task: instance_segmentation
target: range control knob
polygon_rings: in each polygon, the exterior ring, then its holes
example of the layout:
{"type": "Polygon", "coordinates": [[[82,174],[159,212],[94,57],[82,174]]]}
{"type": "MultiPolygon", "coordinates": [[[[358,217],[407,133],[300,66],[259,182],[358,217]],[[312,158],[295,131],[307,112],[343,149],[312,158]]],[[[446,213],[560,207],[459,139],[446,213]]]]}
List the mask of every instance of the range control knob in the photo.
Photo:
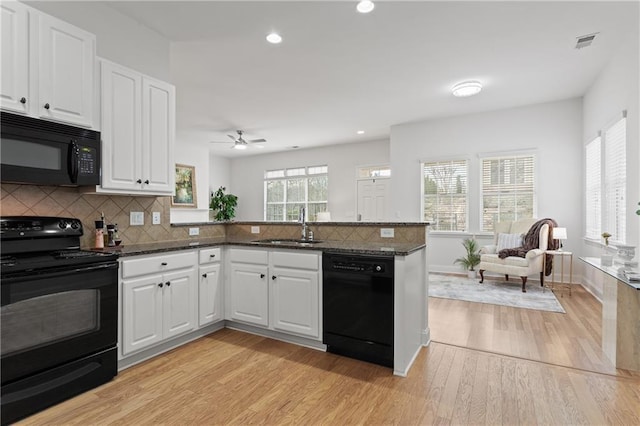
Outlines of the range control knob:
{"type": "Polygon", "coordinates": [[[71,228],[75,230],[79,229],[81,225],[79,221],[75,220],[71,222],[71,228]]]}
{"type": "Polygon", "coordinates": [[[61,229],[66,229],[68,225],[68,223],[64,220],[60,220],[58,224],[58,227],[61,229]]]}

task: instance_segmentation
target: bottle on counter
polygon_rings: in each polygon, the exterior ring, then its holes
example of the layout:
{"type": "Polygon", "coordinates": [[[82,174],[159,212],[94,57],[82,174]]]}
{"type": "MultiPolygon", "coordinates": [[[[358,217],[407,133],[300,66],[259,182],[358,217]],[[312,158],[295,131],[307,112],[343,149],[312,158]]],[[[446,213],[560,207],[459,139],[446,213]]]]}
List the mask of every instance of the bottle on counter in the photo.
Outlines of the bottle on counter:
{"type": "Polygon", "coordinates": [[[99,221],[95,221],[95,240],[94,247],[97,248],[104,248],[104,221],[102,220],[97,220],[99,221]]]}
{"type": "Polygon", "coordinates": [[[107,246],[109,247],[113,247],[116,245],[114,236],[115,232],[115,227],[113,224],[109,224],[108,226],[107,224],[107,233],[108,241],[107,246]]]}

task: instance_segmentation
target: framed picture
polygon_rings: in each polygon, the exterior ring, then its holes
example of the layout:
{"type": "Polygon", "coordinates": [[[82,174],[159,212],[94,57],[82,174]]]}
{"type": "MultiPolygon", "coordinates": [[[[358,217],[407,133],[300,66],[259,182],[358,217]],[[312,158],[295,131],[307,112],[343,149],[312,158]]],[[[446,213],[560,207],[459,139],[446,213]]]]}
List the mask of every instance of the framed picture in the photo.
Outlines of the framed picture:
{"type": "Polygon", "coordinates": [[[172,197],[172,201],[171,203],[173,207],[189,207],[193,208],[197,207],[197,197],[195,173],[195,167],[181,164],[176,164],[175,169],[175,196],[172,197]]]}

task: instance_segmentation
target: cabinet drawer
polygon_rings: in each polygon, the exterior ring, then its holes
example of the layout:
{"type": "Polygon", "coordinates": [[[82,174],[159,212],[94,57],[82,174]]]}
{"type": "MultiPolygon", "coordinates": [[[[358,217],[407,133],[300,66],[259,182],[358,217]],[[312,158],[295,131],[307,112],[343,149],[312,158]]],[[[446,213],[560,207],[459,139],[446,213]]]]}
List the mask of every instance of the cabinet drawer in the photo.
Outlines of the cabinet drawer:
{"type": "Polygon", "coordinates": [[[232,248],[229,252],[231,262],[248,263],[267,265],[268,263],[268,251],[246,249],[232,248]]]}
{"type": "Polygon", "coordinates": [[[319,255],[316,253],[281,252],[280,252],[271,252],[272,267],[282,267],[300,269],[314,270],[314,271],[319,269],[319,255]]]}
{"type": "Polygon", "coordinates": [[[202,264],[215,262],[219,262],[221,259],[221,249],[218,247],[214,248],[206,249],[201,249],[199,252],[199,263],[202,264]]]}
{"type": "Polygon", "coordinates": [[[161,255],[156,255],[148,257],[126,260],[122,260],[122,278],[127,278],[147,274],[170,271],[177,269],[195,266],[197,263],[197,256],[195,251],[187,251],[189,252],[176,253],[161,255]]]}

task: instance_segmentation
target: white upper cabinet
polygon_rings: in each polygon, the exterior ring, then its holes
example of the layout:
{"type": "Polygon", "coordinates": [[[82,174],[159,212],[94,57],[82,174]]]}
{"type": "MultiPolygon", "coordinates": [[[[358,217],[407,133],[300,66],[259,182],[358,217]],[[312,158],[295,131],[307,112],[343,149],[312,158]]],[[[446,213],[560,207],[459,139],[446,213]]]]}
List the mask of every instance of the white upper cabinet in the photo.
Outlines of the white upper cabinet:
{"type": "Polygon", "coordinates": [[[62,121],[92,128],[93,122],[95,44],[95,36],[64,22],[44,14],[33,15],[38,20],[39,36],[38,49],[39,55],[39,96],[38,113],[40,117],[62,121]]]}
{"type": "Polygon", "coordinates": [[[1,46],[0,51],[2,68],[1,72],[0,105],[3,109],[27,114],[28,102],[30,100],[29,83],[28,12],[27,7],[17,2],[2,2],[0,6],[1,22],[1,46]]]}
{"type": "Polygon", "coordinates": [[[95,35],[17,2],[3,2],[1,6],[2,20],[2,66],[1,107],[6,110],[27,114],[36,117],[53,120],[86,127],[93,127],[95,47],[96,43],[95,35]]]}
{"type": "Polygon", "coordinates": [[[144,195],[173,195],[174,169],[173,153],[175,137],[175,90],[172,85],[156,80],[124,67],[105,60],[100,60],[102,132],[102,183],[96,192],[137,194],[144,195]]]}

